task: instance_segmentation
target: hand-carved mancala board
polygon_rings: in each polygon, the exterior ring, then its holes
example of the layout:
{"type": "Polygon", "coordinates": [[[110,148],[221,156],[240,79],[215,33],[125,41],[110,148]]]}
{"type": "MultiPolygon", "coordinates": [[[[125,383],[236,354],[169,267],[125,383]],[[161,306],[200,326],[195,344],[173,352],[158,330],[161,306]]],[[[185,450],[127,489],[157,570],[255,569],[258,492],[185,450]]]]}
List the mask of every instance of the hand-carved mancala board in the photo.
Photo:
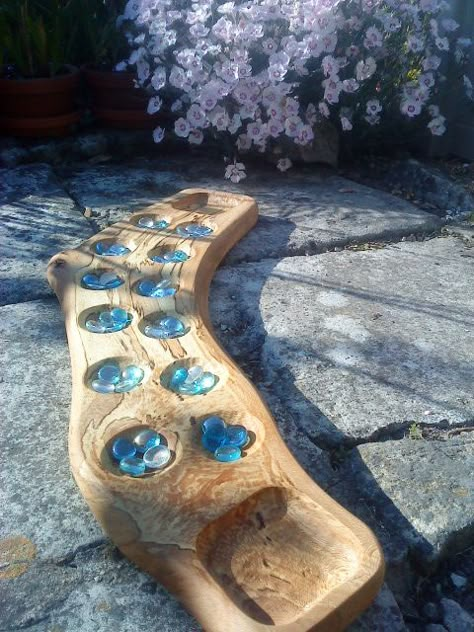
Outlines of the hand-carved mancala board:
{"type": "Polygon", "coordinates": [[[379,545],[369,529],[324,493],[303,471],[284,444],[267,408],[251,383],[226,355],[213,336],[207,308],[209,282],[224,254],[256,224],[258,209],[252,197],[200,190],[186,190],[102,231],[76,249],[57,254],[49,264],[48,278],[60,301],[65,317],[73,374],[73,388],[69,443],[72,470],[81,491],[100,524],[123,553],[175,594],[208,632],[243,632],[327,630],[331,632],[344,629],[374,599],[383,579],[383,560],[379,545]]]}

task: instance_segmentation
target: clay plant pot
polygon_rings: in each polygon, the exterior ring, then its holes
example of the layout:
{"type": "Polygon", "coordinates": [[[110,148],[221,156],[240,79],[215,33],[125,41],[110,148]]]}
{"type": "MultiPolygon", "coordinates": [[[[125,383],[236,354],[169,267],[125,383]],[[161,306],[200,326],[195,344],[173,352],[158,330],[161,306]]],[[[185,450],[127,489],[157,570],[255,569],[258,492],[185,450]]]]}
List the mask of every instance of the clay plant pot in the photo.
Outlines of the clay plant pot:
{"type": "Polygon", "coordinates": [[[145,91],[134,86],[134,73],[124,72],[106,71],[84,68],[84,74],[87,86],[92,98],[92,110],[97,120],[106,127],[125,129],[150,129],[156,126],[159,116],[147,114],[147,106],[149,98],[145,91]]]}
{"type": "Polygon", "coordinates": [[[71,69],[69,73],[50,78],[16,79],[0,78],[0,131],[4,134],[28,137],[61,136],[65,135],[71,131],[73,126],[80,119],[80,114],[75,109],[75,99],[79,83],[80,72],[76,69],[71,69]]]}

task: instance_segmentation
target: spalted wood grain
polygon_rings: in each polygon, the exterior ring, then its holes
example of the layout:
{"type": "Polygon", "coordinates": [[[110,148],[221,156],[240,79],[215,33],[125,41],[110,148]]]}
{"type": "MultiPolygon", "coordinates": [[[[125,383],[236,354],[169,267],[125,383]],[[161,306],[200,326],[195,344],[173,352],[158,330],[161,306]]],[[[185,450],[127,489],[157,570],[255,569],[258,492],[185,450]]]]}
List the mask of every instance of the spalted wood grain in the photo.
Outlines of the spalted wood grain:
{"type": "Polygon", "coordinates": [[[48,276],[64,311],[73,372],[73,387],[69,442],[72,470],[81,491],[100,524],[122,552],[173,592],[208,632],[243,632],[325,630],[333,632],[344,629],[374,598],[383,580],[383,560],[379,546],[369,529],[324,493],[304,472],[283,443],[267,408],[254,387],[216,342],[208,316],[208,288],[214,270],[227,251],[256,223],[258,210],[251,197],[189,189],[111,226],[73,250],[57,254],[50,263],[48,276]],[[166,469],[137,479],[122,475],[110,458],[108,449],[114,437],[145,425],[165,434],[174,457],[166,469]],[[246,426],[254,439],[241,460],[233,463],[218,463],[200,445],[200,420],[213,413],[246,426]],[[97,394],[88,386],[91,372],[106,359],[112,358],[147,367],[146,381],[134,391],[124,394],[97,394]],[[164,389],[159,377],[175,363],[197,364],[219,376],[217,386],[207,395],[186,397],[164,389]],[[83,325],[88,314],[106,306],[123,306],[133,314],[133,324],[118,333],[99,335],[88,332],[83,325]],[[146,319],[162,313],[179,315],[191,331],[175,340],[156,340],[143,335],[146,319]],[[123,277],[125,284],[111,291],[94,291],[81,288],[81,277],[88,271],[112,269],[123,277]],[[179,290],[172,298],[157,299],[140,296],[133,290],[138,279],[168,277],[179,290]],[[133,251],[125,257],[104,257],[94,254],[95,243],[109,239],[124,243],[133,251]],[[192,255],[186,263],[161,265],[151,262],[148,255],[177,247],[192,255]],[[177,226],[191,222],[203,223],[215,230],[209,237],[187,240],[173,233],[177,226]],[[167,219],[171,226],[162,232],[138,227],[137,222],[144,215],[167,219]]]}

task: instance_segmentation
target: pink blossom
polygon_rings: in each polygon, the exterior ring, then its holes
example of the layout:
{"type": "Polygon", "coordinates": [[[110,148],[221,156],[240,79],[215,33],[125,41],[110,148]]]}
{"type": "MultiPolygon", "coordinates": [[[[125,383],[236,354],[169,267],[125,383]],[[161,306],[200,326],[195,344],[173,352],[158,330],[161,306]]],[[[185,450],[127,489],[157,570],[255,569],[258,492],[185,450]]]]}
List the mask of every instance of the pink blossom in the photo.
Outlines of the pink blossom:
{"type": "Polygon", "coordinates": [[[175,121],[174,130],[175,128],[175,134],[180,137],[184,138],[188,137],[189,133],[190,133],[191,129],[189,122],[185,119],[181,117],[175,121]]]}
{"type": "Polygon", "coordinates": [[[246,177],[245,169],[245,165],[240,162],[234,162],[227,166],[225,173],[225,178],[230,179],[233,183],[237,183],[246,177]]]}
{"type": "Polygon", "coordinates": [[[353,129],[353,126],[351,122],[347,117],[343,116],[340,117],[341,125],[343,131],[349,131],[353,129]]]}
{"type": "Polygon", "coordinates": [[[165,133],[165,131],[160,127],[156,127],[153,132],[153,139],[155,143],[159,143],[163,140],[165,133]]]}
{"type": "Polygon", "coordinates": [[[291,168],[292,167],[292,163],[290,159],[288,158],[283,158],[278,160],[277,165],[277,169],[278,167],[279,171],[284,172],[291,168]]]}

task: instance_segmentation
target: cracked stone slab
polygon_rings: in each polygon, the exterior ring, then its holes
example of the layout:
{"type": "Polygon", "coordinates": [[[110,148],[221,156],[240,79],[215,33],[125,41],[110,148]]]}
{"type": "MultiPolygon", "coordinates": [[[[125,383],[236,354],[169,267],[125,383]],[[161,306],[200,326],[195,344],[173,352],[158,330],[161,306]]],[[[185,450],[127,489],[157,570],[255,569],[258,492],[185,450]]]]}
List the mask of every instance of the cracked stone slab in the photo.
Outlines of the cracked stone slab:
{"type": "Polygon", "coordinates": [[[47,263],[51,256],[63,249],[75,246],[92,234],[92,228],[84,216],[77,210],[74,202],[59,184],[50,167],[41,164],[23,166],[13,169],[0,169],[0,305],[30,300],[49,295],[51,291],[45,277],[47,263]]]}
{"type": "Polygon", "coordinates": [[[243,357],[262,345],[263,379],[274,385],[284,405],[317,443],[331,447],[363,441],[385,434],[416,421],[429,425],[471,423],[474,418],[474,340],[473,293],[474,256],[462,241],[451,237],[396,245],[379,250],[359,252],[348,251],[248,264],[223,269],[216,275],[211,301],[221,337],[234,355],[243,357]]]}
{"type": "Polygon", "coordinates": [[[368,188],[322,170],[311,175],[287,174],[275,176],[275,171],[250,169],[248,178],[239,185],[234,185],[222,178],[222,164],[203,159],[189,165],[189,161],[174,159],[153,168],[122,165],[112,165],[82,168],[65,175],[65,185],[83,209],[89,209],[96,224],[101,228],[127,215],[183,188],[202,187],[245,193],[254,197],[259,204],[260,216],[257,226],[229,254],[226,261],[230,264],[298,254],[321,252],[356,241],[391,240],[415,233],[428,233],[440,228],[440,218],[417,208],[408,202],[381,191],[368,188]]]}
{"type": "Polygon", "coordinates": [[[351,451],[341,465],[338,472],[339,480],[330,490],[331,495],[366,522],[375,532],[383,546],[387,561],[392,562],[408,554],[417,563],[426,569],[441,556],[464,549],[471,544],[474,531],[474,432],[465,432],[450,437],[445,440],[406,439],[361,445],[351,451]]]}
{"type": "Polygon", "coordinates": [[[71,393],[71,377],[63,321],[57,302],[53,299],[47,299],[0,307],[0,337],[3,343],[0,364],[0,405],[1,415],[0,428],[2,463],[0,470],[0,505],[9,509],[3,512],[0,524],[0,541],[20,536],[32,542],[36,549],[36,560],[44,560],[63,557],[71,550],[103,536],[101,530],[89,513],[70,474],[67,447],[68,424],[71,393]]]}

